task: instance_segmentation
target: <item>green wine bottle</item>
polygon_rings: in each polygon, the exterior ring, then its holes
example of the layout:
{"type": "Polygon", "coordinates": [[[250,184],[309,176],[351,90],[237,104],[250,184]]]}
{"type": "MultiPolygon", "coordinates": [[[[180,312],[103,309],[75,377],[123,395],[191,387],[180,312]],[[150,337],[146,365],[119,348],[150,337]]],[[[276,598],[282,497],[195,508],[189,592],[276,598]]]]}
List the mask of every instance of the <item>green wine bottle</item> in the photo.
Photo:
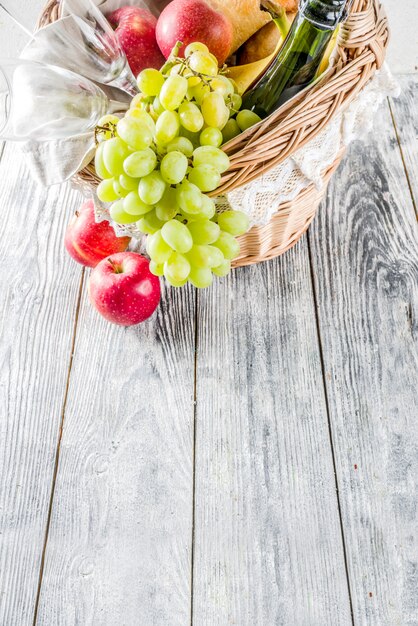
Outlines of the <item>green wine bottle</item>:
{"type": "Polygon", "coordinates": [[[243,97],[243,108],[251,110],[258,114],[261,118],[265,118],[272,113],[284,103],[310,84],[314,78],[325,53],[334,31],[345,18],[350,0],[301,0],[298,13],[291,27],[287,37],[277,56],[258,83],[243,97]]]}

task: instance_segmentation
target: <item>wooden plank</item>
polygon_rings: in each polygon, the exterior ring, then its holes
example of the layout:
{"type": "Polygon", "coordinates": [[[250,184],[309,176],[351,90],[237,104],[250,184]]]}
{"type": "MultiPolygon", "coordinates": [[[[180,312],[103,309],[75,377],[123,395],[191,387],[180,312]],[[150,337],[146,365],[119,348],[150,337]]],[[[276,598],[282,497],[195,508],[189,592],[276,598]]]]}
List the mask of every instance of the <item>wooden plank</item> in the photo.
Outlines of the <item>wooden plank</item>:
{"type": "Polygon", "coordinates": [[[375,117],[375,131],[366,144],[355,142],[330,187],[326,205],[322,209],[311,233],[313,264],[334,446],[355,619],[355,625],[380,626],[415,626],[418,622],[418,595],[417,591],[418,535],[417,485],[418,461],[417,385],[418,381],[418,242],[415,216],[389,110],[386,104],[375,117]]]}
{"type": "Polygon", "coordinates": [[[383,4],[387,12],[389,20],[391,32],[391,39],[388,51],[388,61],[393,71],[399,74],[417,73],[418,69],[418,52],[416,32],[416,25],[418,18],[417,4],[415,0],[389,0],[385,0],[383,4]]]}
{"type": "Polygon", "coordinates": [[[192,517],[193,499],[194,342],[195,332],[195,305],[193,291],[167,289],[157,316],[137,328],[125,329],[109,325],[92,309],[84,293],[61,447],[60,462],[50,528],[38,615],[37,626],[66,625],[132,626],[137,623],[146,626],[186,626],[190,619],[192,517]]]}
{"type": "Polygon", "coordinates": [[[239,270],[200,296],[198,353],[196,445],[196,493],[193,622],[195,626],[308,625],[346,626],[351,623],[349,599],[318,343],[312,288],[306,242],[305,238],[297,247],[278,260],[239,270]]]}
{"type": "Polygon", "coordinates": [[[418,217],[418,110],[417,106],[418,98],[418,75],[398,76],[402,91],[401,97],[389,101],[403,160],[417,215],[418,217]]]}
{"type": "Polygon", "coordinates": [[[31,181],[17,146],[6,145],[0,165],[2,217],[0,221],[0,254],[2,269],[0,276],[0,317],[1,323],[0,366],[0,624],[26,626],[32,625],[55,460],[55,456],[67,379],[81,270],[65,256],[63,249],[63,235],[71,205],[78,203],[79,196],[67,187],[42,190],[31,181]]]}

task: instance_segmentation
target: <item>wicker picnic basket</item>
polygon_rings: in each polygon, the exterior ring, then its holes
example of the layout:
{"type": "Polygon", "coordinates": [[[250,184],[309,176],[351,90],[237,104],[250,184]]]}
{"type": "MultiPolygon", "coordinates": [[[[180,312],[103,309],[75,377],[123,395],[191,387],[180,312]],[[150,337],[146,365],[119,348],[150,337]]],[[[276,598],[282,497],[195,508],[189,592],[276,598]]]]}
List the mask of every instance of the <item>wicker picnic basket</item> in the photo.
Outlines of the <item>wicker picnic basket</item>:
{"type": "MultiPolygon", "coordinates": [[[[255,179],[279,164],[312,139],[326,126],[334,115],[348,106],[373,76],[384,60],[389,38],[387,17],[379,0],[354,0],[349,16],[342,26],[337,47],[332,57],[332,68],[325,81],[314,87],[299,100],[292,100],[263,122],[229,142],[225,148],[231,160],[231,164],[214,195],[225,194],[255,179]]],[[[313,183],[301,192],[295,199],[282,203],[268,224],[254,227],[240,239],[241,255],[234,263],[236,267],[248,265],[271,259],[282,254],[294,245],[308,228],[326,191],[328,181],[337,168],[345,151],[340,150],[333,164],[322,174],[324,183],[320,191],[313,183]]],[[[60,18],[61,5],[59,0],[49,0],[37,26],[42,27],[60,18]]],[[[94,187],[100,183],[92,163],[77,175],[84,183],[94,187]]]]}

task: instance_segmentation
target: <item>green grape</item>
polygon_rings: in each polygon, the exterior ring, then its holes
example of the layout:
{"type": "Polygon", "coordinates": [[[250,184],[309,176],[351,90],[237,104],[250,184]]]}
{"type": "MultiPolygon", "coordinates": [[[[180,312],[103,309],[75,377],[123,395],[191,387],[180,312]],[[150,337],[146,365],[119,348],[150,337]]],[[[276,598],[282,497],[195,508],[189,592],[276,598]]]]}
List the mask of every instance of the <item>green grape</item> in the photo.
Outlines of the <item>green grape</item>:
{"type": "Polygon", "coordinates": [[[148,235],[152,235],[162,229],[163,223],[157,218],[155,210],[153,210],[145,215],[138,223],[138,227],[141,232],[148,235]]]}
{"type": "Polygon", "coordinates": [[[151,68],[147,68],[142,71],[139,75],[137,80],[140,91],[147,96],[158,96],[165,81],[164,77],[161,72],[155,69],[151,68]]]}
{"type": "Polygon", "coordinates": [[[203,130],[200,136],[200,142],[201,146],[210,146],[218,148],[222,145],[223,141],[223,135],[221,131],[217,128],[209,126],[203,130]]]}
{"type": "Polygon", "coordinates": [[[230,99],[231,109],[231,116],[232,116],[237,112],[239,111],[242,105],[242,97],[238,94],[234,93],[231,97],[230,99]]]}
{"type": "Polygon", "coordinates": [[[139,93],[135,95],[131,101],[130,105],[130,109],[132,109],[140,107],[145,97],[144,94],[140,93],[139,93]]]}
{"type": "Polygon", "coordinates": [[[241,130],[236,120],[234,119],[230,119],[222,130],[223,139],[223,143],[226,143],[241,133],[241,130]]]}
{"type": "Polygon", "coordinates": [[[159,171],[153,171],[153,172],[144,177],[140,180],[138,192],[142,201],[149,205],[153,205],[160,201],[166,188],[166,185],[159,171]]]}
{"type": "Polygon", "coordinates": [[[170,71],[170,75],[179,75],[183,76],[187,78],[192,76],[193,75],[191,71],[182,63],[177,63],[172,67],[170,71]]]}
{"type": "Polygon", "coordinates": [[[157,204],[155,209],[157,217],[162,221],[165,222],[175,218],[179,211],[179,207],[177,203],[176,196],[176,189],[172,187],[167,187],[162,198],[157,204]]]}
{"type": "Polygon", "coordinates": [[[182,210],[191,215],[195,214],[199,214],[203,203],[203,195],[199,188],[186,180],[179,186],[177,188],[176,198],[179,205],[182,210]]]}
{"type": "Polygon", "coordinates": [[[148,127],[152,135],[154,135],[156,126],[154,121],[150,114],[142,109],[135,108],[130,110],[126,113],[126,117],[132,118],[140,122],[148,127]]]}
{"type": "Polygon", "coordinates": [[[191,141],[185,137],[177,137],[167,145],[167,152],[178,151],[182,153],[189,158],[193,155],[194,147],[191,141]]]}
{"type": "Polygon", "coordinates": [[[147,252],[151,259],[157,264],[162,265],[172,256],[173,250],[164,240],[162,236],[161,230],[154,233],[156,234],[151,235],[147,238],[146,247],[147,252]]]}
{"type": "MultiPolygon", "coordinates": [[[[222,252],[224,257],[228,260],[232,260],[239,256],[240,248],[240,244],[233,236],[226,232],[221,232],[220,236],[216,242],[212,245],[217,248],[222,252]]],[[[220,263],[214,267],[216,267],[222,263],[220,263]]]]}
{"type": "Polygon", "coordinates": [[[206,85],[201,81],[195,85],[191,86],[188,90],[190,96],[195,99],[198,105],[201,105],[206,95],[210,94],[210,89],[209,85],[206,85]]]}
{"type": "Polygon", "coordinates": [[[215,190],[219,185],[221,180],[221,176],[219,172],[213,166],[209,165],[200,165],[193,168],[190,172],[188,176],[188,180],[192,183],[196,185],[201,191],[206,192],[210,192],[215,190]]]}
{"type": "Polygon", "coordinates": [[[116,116],[111,114],[107,114],[98,120],[97,127],[101,130],[98,134],[98,141],[101,142],[111,139],[114,135],[114,130],[118,123],[120,118],[116,116]],[[109,128],[106,131],[102,130],[104,128],[109,128]]]}
{"type": "Polygon", "coordinates": [[[121,185],[125,190],[130,191],[137,190],[139,182],[138,178],[131,177],[126,174],[122,174],[119,178],[119,181],[121,185]]]}
{"type": "Polygon", "coordinates": [[[219,214],[218,219],[218,223],[222,231],[224,231],[235,237],[240,236],[244,234],[248,231],[249,225],[249,220],[248,216],[244,213],[240,211],[235,211],[231,210],[219,214]]]}
{"type": "Polygon", "coordinates": [[[179,288],[184,286],[187,284],[188,280],[187,277],[185,280],[181,281],[175,281],[170,278],[170,276],[166,275],[165,276],[165,277],[167,281],[172,287],[179,288]]]}
{"type": "Polygon", "coordinates": [[[257,114],[252,111],[244,109],[238,113],[236,119],[239,127],[243,132],[256,124],[262,120],[257,114]]]}
{"type": "Polygon", "coordinates": [[[220,75],[210,81],[210,85],[213,90],[219,93],[226,99],[234,94],[234,87],[226,76],[220,75]]]}
{"type": "Polygon", "coordinates": [[[219,226],[214,222],[210,220],[197,220],[187,225],[192,236],[194,244],[203,245],[208,245],[213,243],[218,240],[221,231],[219,226]]]}
{"type": "Polygon", "coordinates": [[[230,273],[231,269],[231,261],[227,260],[225,260],[221,265],[215,268],[212,268],[212,271],[216,276],[220,277],[224,277],[228,275],[230,273]]]}
{"type": "Polygon", "coordinates": [[[164,265],[162,264],[158,264],[151,260],[149,266],[150,272],[156,276],[161,277],[164,275],[164,265]]]}
{"type": "Polygon", "coordinates": [[[194,52],[202,52],[208,55],[209,51],[208,47],[204,44],[200,42],[195,42],[190,44],[185,48],[185,53],[184,51],[185,58],[187,58],[191,56],[194,52]]]}
{"type": "Polygon", "coordinates": [[[211,165],[221,173],[224,173],[229,168],[230,162],[229,157],[221,149],[208,146],[201,146],[194,151],[193,156],[193,165],[196,167],[200,165],[211,165]]]}
{"type": "Polygon", "coordinates": [[[103,156],[105,143],[100,143],[97,147],[95,155],[95,170],[98,175],[102,180],[112,178],[112,174],[108,171],[104,163],[103,156]]]}
{"type": "Polygon", "coordinates": [[[181,127],[180,130],[180,136],[188,139],[192,144],[195,150],[200,145],[199,140],[200,134],[198,133],[193,133],[189,131],[183,127],[181,127]]]}
{"type": "Polygon", "coordinates": [[[185,102],[180,105],[178,112],[179,112],[181,125],[185,128],[191,132],[199,132],[202,128],[204,124],[203,116],[200,110],[196,104],[189,102],[185,102]]]}
{"type": "Polygon", "coordinates": [[[129,192],[125,189],[123,188],[118,179],[113,181],[113,186],[114,190],[118,197],[119,198],[125,198],[128,194],[129,192]]]}
{"type": "Polygon", "coordinates": [[[181,253],[186,253],[193,247],[193,240],[187,226],[178,221],[173,219],[165,223],[162,228],[162,235],[166,243],[175,251],[181,253]]]}
{"type": "Polygon", "coordinates": [[[120,120],[121,119],[117,116],[112,114],[107,114],[102,117],[98,120],[97,126],[104,126],[108,124],[110,124],[117,125],[120,120]]]}
{"type": "Polygon", "coordinates": [[[189,277],[189,282],[194,286],[201,289],[206,288],[211,286],[213,282],[213,275],[211,270],[206,268],[192,268],[189,277]]]}
{"type": "Polygon", "coordinates": [[[119,121],[117,128],[118,134],[128,146],[135,150],[143,150],[147,148],[152,144],[153,138],[153,134],[147,124],[143,123],[139,120],[130,117],[126,117],[119,121]]]}
{"type": "Polygon", "coordinates": [[[136,151],[127,157],[123,164],[124,171],[130,178],[141,178],[153,172],[157,165],[157,157],[154,151],[150,148],[146,148],[145,150],[136,151]]]}
{"type": "Polygon", "coordinates": [[[118,200],[111,205],[110,211],[110,215],[112,219],[117,223],[122,224],[129,224],[133,223],[137,221],[138,217],[129,214],[124,211],[124,200],[118,200]]]}
{"type": "Polygon", "coordinates": [[[102,180],[97,189],[97,195],[100,201],[106,203],[113,202],[119,199],[119,197],[114,188],[114,178],[102,180]]]}
{"type": "Polygon", "coordinates": [[[191,69],[196,72],[208,76],[217,76],[219,68],[217,60],[209,53],[197,50],[190,55],[189,60],[189,64],[191,69]]]}
{"type": "Polygon", "coordinates": [[[160,92],[159,97],[162,106],[168,111],[174,111],[179,107],[186,95],[188,87],[187,79],[178,75],[174,75],[167,78],[160,92]]]}
{"type": "Polygon", "coordinates": [[[188,166],[188,159],[182,152],[174,151],[169,153],[161,160],[161,174],[165,182],[170,185],[177,185],[185,178],[188,166]]]}
{"type": "Polygon", "coordinates": [[[135,191],[132,191],[125,197],[124,202],[124,208],[125,212],[131,215],[137,216],[139,218],[153,210],[153,207],[143,202],[135,191]]]}
{"type": "Polygon", "coordinates": [[[188,86],[190,87],[188,88],[198,86],[196,85],[201,84],[202,80],[201,77],[200,77],[196,75],[193,75],[188,78],[188,86]]]}
{"type": "Polygon", "coordinates": [[[117,177],[124,173],[123,168],[123,163],[130,153],[127,145],[118,136],[103,143],[103,162],[105,167],[113,176],[117,177]]]}
{"type": "Polygon", "coordinates": [[[162,158],[166,153],[167,155],[167,145],[165,144],[159,143],[157,140],[156,143],[155,141],[156,151],[159,157],[162,158]]]}
{"type": "Polygon", "coordinates": [[[214,217],[216,212],[216,208],[215,201],[211,198],[206,195],[202,195],[202,204],[201,208],[199,212],[199,219],[206,219],[210,220],[214,217]]]}
{"type": "Polygon", "coordinates": [[[209,245],[193,245],[192,249],[188,252],[187,257],[192,266],[198,268],[211,268],[220,266],[224,261],[224,257],[221,251],[216,247],[209,245]]]}
{"type": "Polygon", "coordinates": [[[156,141],[164,145],[168,144],[172,141],[179,135],[180,125],[180,119],[177,113],[173,111],[164,111],[159,117],[156,124],[156,141]]]}
{"type": "Polygon", "coordinates": [[[172,281],[176,283],[181,282],[187,279],[190,273],[191,267],[189,262],[186,257],[181,254],[175,251],[171,256],[169,260],[164,264],[164,273],[165,277],[172,281]]]}
{"type": "Polygon", "coordinates": [[[229,110],[225,103],[223,96],[219,93],[215,92],[211,92],[204,96],[201,106],[205,123],[209,126],[221,129],[225,126],[229,118],[229,110]]]}
{"type": "Polygon", "coordinates": [[[163,106],[162,106],[158,96],[154,99],[152,106],[154,111],[157,116],[161,115],[165,110],[163,106]]]}

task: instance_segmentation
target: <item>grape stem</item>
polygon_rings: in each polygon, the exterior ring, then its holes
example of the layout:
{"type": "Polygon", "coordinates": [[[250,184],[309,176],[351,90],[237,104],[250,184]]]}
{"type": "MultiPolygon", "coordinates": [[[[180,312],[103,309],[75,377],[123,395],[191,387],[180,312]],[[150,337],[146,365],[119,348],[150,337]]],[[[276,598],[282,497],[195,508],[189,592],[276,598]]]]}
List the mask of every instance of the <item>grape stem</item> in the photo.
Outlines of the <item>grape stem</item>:
{"type": "Polygon", "coordinates": [[[99,141],[98,142],[98,137],[103,134],[105,135],[107,133],[111,133],[112,138],[116,136],[116,132],[117,126],[113,122],[109,122],[102,126],[96,126],[95,129],[95,144],[98,145],[99,141]]]}
{"type": "Polygon", "coordinates": [[[175,64],[175,61],[179,54],[180,50],[183,46],[183,42],[179,41],[178,41],[174,47],[171,53],[166,62],[160,70],[163,75],[166,75],[172,68],[175,64]]]}

